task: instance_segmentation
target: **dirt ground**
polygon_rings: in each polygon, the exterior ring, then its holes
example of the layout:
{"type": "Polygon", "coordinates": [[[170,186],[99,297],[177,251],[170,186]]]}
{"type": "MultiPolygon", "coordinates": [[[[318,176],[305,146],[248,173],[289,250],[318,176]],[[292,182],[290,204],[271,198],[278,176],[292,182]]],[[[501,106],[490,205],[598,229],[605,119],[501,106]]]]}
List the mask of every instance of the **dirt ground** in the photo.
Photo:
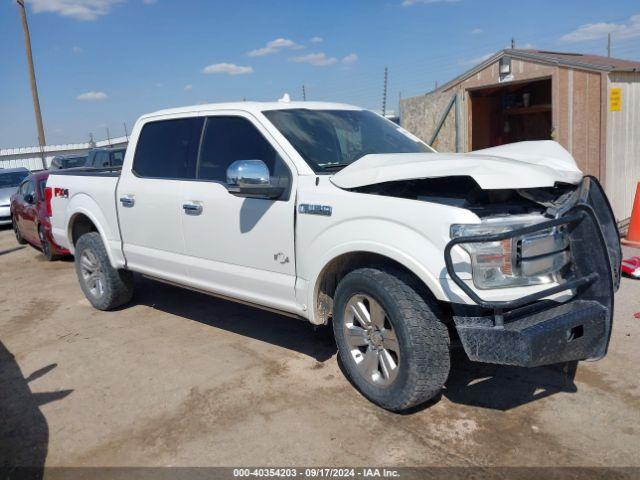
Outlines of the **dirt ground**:
{"type": "Polygon", "coordinates": [[[0,242],[0,463],[45,466],[330,466],[502,465],[510,466],[640,466],[640,320],[633,317],[640,309],[640,281],[624,279],[616,300],[615,322],[609,354],[603,361],[579,364],[577,370],[564,367],[526,369],[469,363],[461,353],[456,354],[448,383],[440,398],[408,415],[388,413],[365,400],[342,375],[332,341],[306,323],[139,278],[133,303],[113,313],[93,310],[78,287],[71,259],[47,263],[35,248],[18,246],[10,229],[1,229],[0,242]]]}

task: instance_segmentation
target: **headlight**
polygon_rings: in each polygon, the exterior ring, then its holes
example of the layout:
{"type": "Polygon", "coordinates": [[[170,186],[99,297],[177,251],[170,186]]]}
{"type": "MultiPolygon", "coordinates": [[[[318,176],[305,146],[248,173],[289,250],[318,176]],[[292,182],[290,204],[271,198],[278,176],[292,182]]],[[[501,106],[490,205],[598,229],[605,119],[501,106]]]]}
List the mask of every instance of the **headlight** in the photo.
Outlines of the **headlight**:
{"type": "MultiPolygon", "coordinates": [[[[463,243],[459,244],[471,257],[472,278],[475,286],[480,289],[486,289],[533,285],[551,283],[558,280],[559,273],[570,260],[568,239],[564,227],[538,231],[527,235],[494,242],[463,243]]],[[[451,225],[451,238],[502,233],[522,228],[542,221],[538,219],[514,217],[507,219],[488,219],[479,224],[465,225],[451,225]]]]}

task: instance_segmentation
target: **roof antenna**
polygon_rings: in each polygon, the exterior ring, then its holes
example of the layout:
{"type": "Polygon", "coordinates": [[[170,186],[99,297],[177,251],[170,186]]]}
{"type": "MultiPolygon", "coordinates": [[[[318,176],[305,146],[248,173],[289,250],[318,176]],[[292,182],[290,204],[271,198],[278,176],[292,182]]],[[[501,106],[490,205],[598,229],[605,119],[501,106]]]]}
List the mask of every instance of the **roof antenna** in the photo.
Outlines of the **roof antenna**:
{"type": "Polygon", "coordinates": [[[284,95],[277,101],[279,102],[286,103],[290,103],[291,101],[290,95],[288,93],[284,93],[284,95]]]}

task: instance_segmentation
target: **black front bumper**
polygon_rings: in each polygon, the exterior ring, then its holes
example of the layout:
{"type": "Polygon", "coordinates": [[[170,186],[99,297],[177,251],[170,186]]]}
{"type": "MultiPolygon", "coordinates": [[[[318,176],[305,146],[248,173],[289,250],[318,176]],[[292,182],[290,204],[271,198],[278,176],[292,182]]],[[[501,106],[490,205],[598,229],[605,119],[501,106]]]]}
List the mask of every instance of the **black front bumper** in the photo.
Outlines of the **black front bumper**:
{"type": "Polygon", "coordinates": [[[583,359],[598,357],[608,336],[608,310],[596,301],[573,300],[506,322],[503,327],[494,327],[493,317],[456,317],[455,321],[457,330],[465,350],[470,360],[482,362],[532,367],[583,359]]]}
{"type": "Polygon", "coordinates": [[[445,248],[445,261],[450,278],[479,306],[475,309],[454,305],[454,322],[463,346],[470,360],[483,362],[532,367],[568,361],[601,358],[606,354],[612,329],[614,291],[619,287],[621,253],[616,224],[610,206],[597,180],[587,176],[578,189],[569,209],[554,219],[536,225],[500,234],[455,238],[445,248]],[[572,263],[566,281],[561,285],[510,301],[495,302],[485,301],[456,274],[450,250],[459,243],[498,241],[565,224],[569,233],[572,263]],[[569,302],[561,303],[543,299],[553,294],[573,289],[575,294],[569,302]]]}

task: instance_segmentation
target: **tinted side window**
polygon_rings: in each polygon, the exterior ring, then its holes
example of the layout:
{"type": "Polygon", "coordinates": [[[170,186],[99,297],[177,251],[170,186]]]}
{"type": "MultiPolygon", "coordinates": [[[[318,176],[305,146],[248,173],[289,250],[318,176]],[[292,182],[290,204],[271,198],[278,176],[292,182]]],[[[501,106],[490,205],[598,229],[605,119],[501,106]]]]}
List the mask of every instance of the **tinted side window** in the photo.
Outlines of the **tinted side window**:
{"type": "Polygon", "coordinates": [[[26,194],[30,194],[35,196],[35,181],[32,179],[28,181],[26,185],[26,194]]]}
{"type": "Polygon", "coordinates": [[[116,151],[111,153],[111,166],[122,166],[123,164],[124,156],[125,152],[123,151],[116,151]]]}
{"type": "Polygon", "coordinates": [[[203,122],[203,118],[197,118],[193,117],[147,123],[143,128],[138,139],[133,165],[133,170],[138,176],[156,178],[179,179],[195,179],[195,167],[199,141],[203,122]]]}
{"type": "Polygon", "coordinates": [[[276,151],[253,124],[247,119],[240,117],[227,117],[217,116],[207,118],[201,149],[198,161],[197,178],[203,180],[212,180],[226,183],[226,172],[229,165],[237,160],[261,160],[266,163],[272,177],[289,177],[289,172],[286,166],[276,151]]]}
{"type": "Polygon", "coordinates": [[[103,167],[109,166],[109,156],[108,152],[101,151],[96,153],[94,163],[94,167],[102,168],[103,167]]]}

